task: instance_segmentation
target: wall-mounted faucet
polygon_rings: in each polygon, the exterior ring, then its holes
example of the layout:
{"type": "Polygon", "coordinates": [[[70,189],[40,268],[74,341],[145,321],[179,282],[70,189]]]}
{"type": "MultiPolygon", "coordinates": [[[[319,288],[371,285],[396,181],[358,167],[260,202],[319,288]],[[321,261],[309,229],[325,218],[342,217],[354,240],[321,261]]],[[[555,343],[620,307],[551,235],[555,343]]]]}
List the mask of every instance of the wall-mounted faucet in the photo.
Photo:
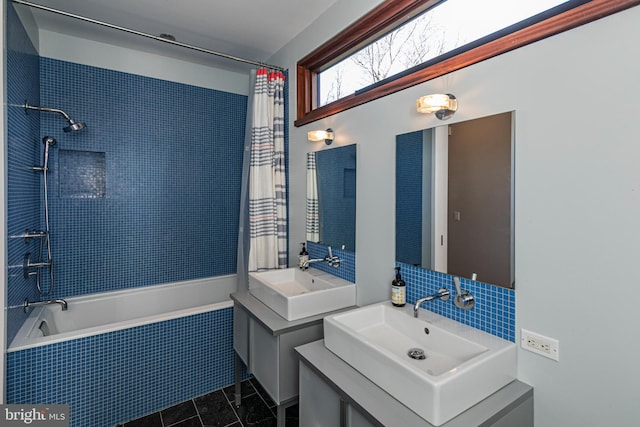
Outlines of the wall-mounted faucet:
{"type": "Polygon", "coordinates": [[[331,266],[335,268],[336,268],[340,267],[341,259],[337,256],[333,256],[331,246],[328,246],[328,254],[325,258],[325,261],[331,266]]]}
{"type": "Polygon", "coordinates": [[[423,302],[431,301],[436,299],[440,299],[443,301],[447,301],[450,297],[450,292],[444,288],[440,288],[437,293],[418,299],[415,304],[413,308],[414,318],[418,318],[418,310],[420,306],[423,302]]]}
{"type": "Polygon", "coordinates": [[[341,261],[339,257],[332,254],[332,250],[331,246],[327,246],[328,254],[324,258],[310,259],[306,261],[301,265],[301,269],[306,270],[309,266],[311,263],[325,262],[332,267],[336,268],[340,267],[341,261]]]}
{"type": "Polygon", "coordinates": [[[44,301],[34,302],[30,302],[26,297],[23,304],[23,310],[26,314],[31,307],[42,306],[40,305],[60,304],[63,312],[67,310],[68,306],[67,302],[63,299],[56,299],[44,301]]]}
{"type": "Polygon", "coordinates": [[[475,305],[475,298],[466,290],[461,290],[460,279],[455,275],[453,279],[457,294],[454,299],[454,305],[459,308],[466,310],[471,310],[475,305]]]}

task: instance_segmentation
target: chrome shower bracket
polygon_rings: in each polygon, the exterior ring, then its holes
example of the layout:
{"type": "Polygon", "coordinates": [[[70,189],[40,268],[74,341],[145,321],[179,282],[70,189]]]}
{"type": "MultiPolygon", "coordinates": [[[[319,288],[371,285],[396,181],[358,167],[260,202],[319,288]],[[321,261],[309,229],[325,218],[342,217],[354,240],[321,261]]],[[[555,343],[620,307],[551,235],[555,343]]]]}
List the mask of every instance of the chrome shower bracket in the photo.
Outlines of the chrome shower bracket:
{"type": "Polygon", "coordinates": [[[24,235],[24,243],[27,244],[32,240],[30,239],[41,239],[45,238],[48,234],[44,231],[36,230],[32,230],[26,229],[24,235]]]}

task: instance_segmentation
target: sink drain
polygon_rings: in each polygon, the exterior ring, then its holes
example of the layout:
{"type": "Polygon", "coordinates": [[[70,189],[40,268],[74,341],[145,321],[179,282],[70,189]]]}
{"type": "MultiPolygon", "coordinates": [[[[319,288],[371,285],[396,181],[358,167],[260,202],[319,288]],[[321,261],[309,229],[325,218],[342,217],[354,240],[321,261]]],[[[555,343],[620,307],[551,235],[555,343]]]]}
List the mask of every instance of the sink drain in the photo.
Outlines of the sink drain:
{"type": "Polygon", "coordinates": [[[423,360],[427,358],[426,354],[425,354],[424,350],[417,348],[411,348],[407,353],[410,358],[417,360],[423,360]]]}

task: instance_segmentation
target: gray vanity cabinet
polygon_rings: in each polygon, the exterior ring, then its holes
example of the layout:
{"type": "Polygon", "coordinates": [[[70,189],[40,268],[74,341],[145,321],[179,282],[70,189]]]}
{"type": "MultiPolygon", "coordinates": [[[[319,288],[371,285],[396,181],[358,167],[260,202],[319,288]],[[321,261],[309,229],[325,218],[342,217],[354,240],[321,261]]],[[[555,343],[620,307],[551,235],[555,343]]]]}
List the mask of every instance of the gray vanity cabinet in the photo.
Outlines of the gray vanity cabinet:
{"type": "Polygon", "coordinates": [[[301,362],[299,371],[300,379],[300,392],[299,405],[300,425],[305,426],[332,426],[341,427],[341,409],[342,401],[340,395],[330,386],[321,379],[306,365],[301,362]]]}
{"type": "MultiPolygon", "coordinates": [[[[323,314],[294,321],[287,321],[247,292],[231,294],[234,305],[234,349],[239,357],[277,405],[278,417],[278,426],[284,426],[284,408],[297,402],[299,381],[298,372],[298,358],[294,348],[323,338],[323,314]]],[[[344,310],[339,310],[327,314],[335,313],[344,310]]]]}
{"type": "MultiPolygon", "coordinates": [[[[300,426],[319,427],[377,427],[381,426],[434,427],[396,400],[332,353],[324,346],[324,342],[320,340],[296,348],[300,362],[300,379],[299,412],[300,426]]],[[[459,415],[442,425],[442,427],[533,427],[533,388],[516,380],[459,415]]]]}
{"type": "Polygon", "coordinates": [[[278,405],[298,396],[298,385],[297,358],[293,349],[299,345],[323,338],[323,331],[322,324],[312,324],[302,328],[276,335],[259,322],[250,318],[249,335],[249,370],[278,405]]]}
{"type": "Polygon", "coordinates": [[[352,404],[321,378],[309,367],[301,362],[300,369],[299,426],[308,426],[357,427],[373,427],[381,425],[371,421],[352,404]]]}

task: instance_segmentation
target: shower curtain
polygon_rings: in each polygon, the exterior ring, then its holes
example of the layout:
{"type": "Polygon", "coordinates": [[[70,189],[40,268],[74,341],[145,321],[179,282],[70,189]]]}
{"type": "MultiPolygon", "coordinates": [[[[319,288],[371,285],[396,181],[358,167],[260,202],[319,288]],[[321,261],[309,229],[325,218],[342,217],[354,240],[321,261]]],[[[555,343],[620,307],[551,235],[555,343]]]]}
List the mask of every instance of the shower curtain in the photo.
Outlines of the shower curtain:
{"type": "MultiPolygon", "coordinates": [[[[288,263],[287,244],[287,220],[284,133],[284,87],[285,77],[283,73],[262,68],[256,71],[255,83],[247,121],[251,123],[250,133],[251,137],[249,153],[245,152],[245,159],[249,156],[249,182],[248,195],[240,197],[244,200],[248,197],[248,217],[249,241],[248,260],[244,260],[241,267],[240,260],[247,253],[245,248],[241,251],[241,239],[239,239],[238,259],[239,290],[246,289],[246,270],[251,271],[276,268],[286,268],[288,263]]],[[[241,217],[241,234],[243,226],[241,217]]]]}
{"type": "Polygon", "coordinates": [[[317,180],[316,156],[316,152],[309,152],[307,155],[307,183],[306,206],[306,240],[314,242],[319,242],[319,212],[317,180]]]}

